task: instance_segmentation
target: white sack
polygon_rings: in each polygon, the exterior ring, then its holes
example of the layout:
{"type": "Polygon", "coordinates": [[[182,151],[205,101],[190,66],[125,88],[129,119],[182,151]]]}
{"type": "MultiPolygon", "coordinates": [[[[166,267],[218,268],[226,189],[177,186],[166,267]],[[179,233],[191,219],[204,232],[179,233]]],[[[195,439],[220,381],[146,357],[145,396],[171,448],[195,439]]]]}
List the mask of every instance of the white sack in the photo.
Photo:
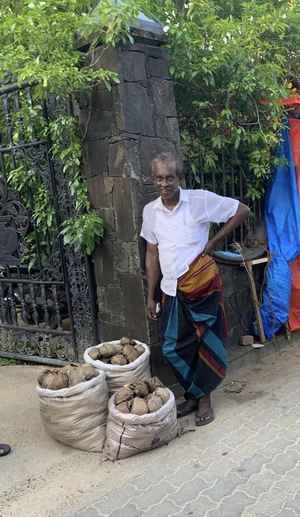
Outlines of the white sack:
{"type": "MultiPolygon", "coordinates": [[[[95,350],[107,343],[102,343],[96,346],[88,348],[84,353],[84,361],[97,369],[105,372],[109,390],[109,394],[113,394],[126,384],[139,380],[145,380],[151,377],[150,366],[150,350],[148,346],[140,341],[134,340],[138,344],[144,346],[144,352],[134,361],[124,366],[107,364],[99,360],[94,360],[90,357],[89,353],[94,350],[95,350]]],[[[114,344],[119,344],[119,340],[110,342],[114,344]]]]}
{"type": "Polygon", "coordinates": [[[178,433],[177,426],[177,415],[175,399],[173,394],[169,389],[170,395],[169,399],[158,411],[141,416],[122,413],[116,408],[114,400],[115,394],[110,399],[106,435],[106,441],[104,449],[104,454],[105,458],[113,461],[123,459],[154,448],[167,444],[176,437],[178,433]]]}
{"type": "Polygon", "coordinates": [[[56,390],[44,389],[38,386],[37,389],[40,405],[40,412],[46,431],[56,440],[72,447],[91,452],[99,452],[103,449],[107,416],[108,389],[104,373],[99,371],[97,376],[90,380],[65,389],[56,390]]]}

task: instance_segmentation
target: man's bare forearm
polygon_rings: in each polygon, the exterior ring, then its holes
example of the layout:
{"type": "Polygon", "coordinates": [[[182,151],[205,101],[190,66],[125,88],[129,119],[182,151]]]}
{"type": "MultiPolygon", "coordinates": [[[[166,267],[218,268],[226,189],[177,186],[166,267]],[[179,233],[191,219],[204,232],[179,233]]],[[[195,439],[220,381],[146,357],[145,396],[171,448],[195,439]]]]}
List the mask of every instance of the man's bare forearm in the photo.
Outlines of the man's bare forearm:
{"type": "Polygon", "coordinates": [[[229,235],[248,218],[250,210],[246,205],[240,203],[238,209],[237,213],[226,223],[224,225],[219,232],[217,232],[213,238],[209,241],[205,249],[205,253],[209,253],[213,251],[217,245],[217,244],[221,242],[229,235]]]}
{"type": "Polygon", "coordinates": [[[155,292],[160,276],[160,268],[158,255],[157,248],[155,251],[154,249],[150,250],[147,249],[146,256],[146,273],[148,288],[148,299],[154,300],[155,292]]]}

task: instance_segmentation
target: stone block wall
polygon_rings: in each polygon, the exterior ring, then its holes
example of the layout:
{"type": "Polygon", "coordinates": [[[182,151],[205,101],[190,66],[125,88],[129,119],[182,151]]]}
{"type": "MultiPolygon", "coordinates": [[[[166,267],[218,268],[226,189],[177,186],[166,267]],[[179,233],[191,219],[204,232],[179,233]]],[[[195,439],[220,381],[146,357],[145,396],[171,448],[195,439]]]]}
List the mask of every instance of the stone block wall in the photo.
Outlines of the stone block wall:
{"type": "MultiPolygon", "coordinates": [[[[99,315],[99,334],[103,340],[130,335],[150,343],[155,349],[159,339],[159,333],[155,325],[150,325],[146,317],[144,271],[144,244],[139,237],[143,206],[156,196],[150,176],[149,162],[159,152],[168,150],[180,153],[179,142],[179,133],[173,87],[168,74],[168,54],[157,39],[152,41],[142,39],[132,46],[114,49],[98,48],[94,56],[94,66],[106,68],[118,73],[120,82],[109,91],[100,85],[90,94],[82,97],[80,102],[81,124],[85,135],[84,172],[87,180],[91,204],[104,218],[106,226],[105,240],[97,249],[94,257],[99,315]]],[[[159,354],[158,349],[153,350],[153,357],[159,354]]]]}

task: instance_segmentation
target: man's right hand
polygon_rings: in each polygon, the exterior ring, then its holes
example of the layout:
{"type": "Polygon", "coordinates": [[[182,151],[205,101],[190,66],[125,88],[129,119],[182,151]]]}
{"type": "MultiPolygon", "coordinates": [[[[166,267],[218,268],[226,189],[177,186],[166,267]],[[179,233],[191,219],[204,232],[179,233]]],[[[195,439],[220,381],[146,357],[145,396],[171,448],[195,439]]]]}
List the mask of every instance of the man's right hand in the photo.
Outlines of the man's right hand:
{"type": "Polygon", "coordinates": [[[150,320],[156,320],[158,319],[158,315],[156,312],[156,303],[154,299],[151,299],[147,301],[147,315],[150,320]]]}

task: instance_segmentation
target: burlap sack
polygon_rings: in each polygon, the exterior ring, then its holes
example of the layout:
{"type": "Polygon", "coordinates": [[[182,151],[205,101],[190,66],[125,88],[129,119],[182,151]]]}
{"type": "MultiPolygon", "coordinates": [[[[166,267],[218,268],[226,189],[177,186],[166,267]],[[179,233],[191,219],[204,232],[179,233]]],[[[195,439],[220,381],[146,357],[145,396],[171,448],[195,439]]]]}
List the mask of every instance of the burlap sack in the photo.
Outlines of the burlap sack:
{"type": "Polygon", "coordinates": [[[58,390],[54,390],[44,389],[37,386],[37,392],[39,397],[41,418],[48,434],[58,441],[72,447],[91,452],[99,452],[103,449],[103,445],[105,440],[105,434],[107,415],[108,389],[104,373],[99,370],[99,375],[91,380],[80,383],[72,387],[58,390]]]}
{"type": "Polygon", "coordinates": [[[174,394],[170,390],[170,395],[169,399],[158,411],[141,416],[130,414],[121,413],[116,407],[114,401],[115,394],[110,398],[106,434],[106,440],[104,450],[104,457],[112,461],[123,459],[161,446],[167,444],[176,437],[178,433],[177,426],[177,414],[174,394]]]}
{"type": "MultiPolygon", "coordinates": [[[[151,376],[150,369],[150,348],[145,344],[135,340],[136,343],[142,345],[145,351],[133,362],[123,366],[107,364],[102,362],[101,360],[93,360],[88,353],[98,348],[100,348],[106,343],[102,343],[94,347],[88,348],[84,353],[84,361],[99,370],[105,372],[109,393],[112,394],[116,392],[126,384],[133,382],[136,380],[143,380],[148,378],[151,376]]],[[[113,341],[110,343],[119,343],[118,339],[117,341],[113,341]]]]}

